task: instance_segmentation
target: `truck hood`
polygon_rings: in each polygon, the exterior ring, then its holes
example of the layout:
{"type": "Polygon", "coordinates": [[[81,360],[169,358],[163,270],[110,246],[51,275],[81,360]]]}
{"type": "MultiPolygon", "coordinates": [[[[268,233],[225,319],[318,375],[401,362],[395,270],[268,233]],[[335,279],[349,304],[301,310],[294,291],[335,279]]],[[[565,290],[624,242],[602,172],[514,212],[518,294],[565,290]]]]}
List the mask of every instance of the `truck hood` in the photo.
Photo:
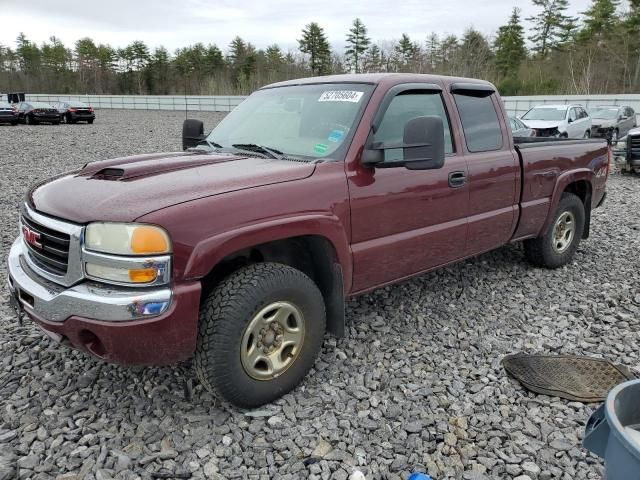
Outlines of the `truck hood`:
{"type": "Polygon", "coordinates": [[[529,128],[538,129],[543,129],[556,128],[560,125],[561,121],[553,121],[533,120],[522,120],[529,128]]]}
{"type": "Polygon", "coordinates": [[[316,166],[310,163],[222,154],[207,154],[191,152],[170,153],[141,155],[89,163],[79,170],[61,175],[33,187],[27,197],[27,202],[39,212],[77,223],[86,223],[97,220],[108,221],[132,221],[150,212],[188,201],[229,192],[302,179],[311,176],[316,166]]]}

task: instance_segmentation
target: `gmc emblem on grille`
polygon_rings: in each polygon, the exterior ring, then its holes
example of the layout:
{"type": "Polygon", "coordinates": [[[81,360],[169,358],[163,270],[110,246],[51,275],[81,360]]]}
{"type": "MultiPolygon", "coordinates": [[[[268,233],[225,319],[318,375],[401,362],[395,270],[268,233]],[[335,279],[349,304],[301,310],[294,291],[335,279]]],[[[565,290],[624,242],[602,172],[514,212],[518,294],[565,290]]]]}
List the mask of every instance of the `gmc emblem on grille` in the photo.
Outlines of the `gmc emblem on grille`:
{"type": "Polygon", "coordinates": [[[22,225],[22,231],[24,240],[29,244],[37,248],[41,249],[42,247],[40,240],[41,237],[39,233],[30,229],[26,226],[22,225]]]}

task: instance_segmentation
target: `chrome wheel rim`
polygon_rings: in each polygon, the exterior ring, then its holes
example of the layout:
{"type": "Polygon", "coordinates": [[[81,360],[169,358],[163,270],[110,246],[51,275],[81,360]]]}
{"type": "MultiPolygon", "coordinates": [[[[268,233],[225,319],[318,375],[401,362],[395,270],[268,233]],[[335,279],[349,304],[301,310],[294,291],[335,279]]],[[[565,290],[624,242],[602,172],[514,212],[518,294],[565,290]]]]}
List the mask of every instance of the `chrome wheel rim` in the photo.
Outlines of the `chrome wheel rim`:
{"type": "Polygon", "coordinates": [[[553,248],[558,253],[564,253],[570,246],[574,238],[575,232],[575,218],[572,212],[563,212],[555,223],[553,233],[553,248]]]}
{"type": "Polygon", "coordinates": [[[300,309],[290,302],[281,301],[272,303],[261,309],[248,324],[243,334],[240,355],[243,368],[248,375],[257,380],[271,380],[283,374],[296,360],[302,348],[305,330],[304,323],[304,317],[300,309]]]}

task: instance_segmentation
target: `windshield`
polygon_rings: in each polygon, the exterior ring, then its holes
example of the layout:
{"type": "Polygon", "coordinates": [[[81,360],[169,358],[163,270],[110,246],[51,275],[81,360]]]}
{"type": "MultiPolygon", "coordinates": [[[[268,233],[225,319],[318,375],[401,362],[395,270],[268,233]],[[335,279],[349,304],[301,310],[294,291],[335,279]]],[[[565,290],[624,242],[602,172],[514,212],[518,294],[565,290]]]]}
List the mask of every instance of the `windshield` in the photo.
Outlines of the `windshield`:
{"type": "Polygon", "coordinates": [[[374,85],[360,84],[318,84],[282,87],[260,90],[251,95],[220,122],[207,138],[208,142],[215,147],[248,149],[259,145],[288,156],[312,159],[321,158],[339,159],[344,154],[374,85]]]}
{"type": "Polygon", "coordinates": [[[598,119],[616,119],[618,112],[618,108],[598,108],[591,111],[591,117],[598,119]]]}
{"type": "Polygon", "coordinates": [[[566,116],[567,107],[535,107],[527,112],[522,118],[524,120],[538,120],[549,121],[564,120],[566,116]]]}

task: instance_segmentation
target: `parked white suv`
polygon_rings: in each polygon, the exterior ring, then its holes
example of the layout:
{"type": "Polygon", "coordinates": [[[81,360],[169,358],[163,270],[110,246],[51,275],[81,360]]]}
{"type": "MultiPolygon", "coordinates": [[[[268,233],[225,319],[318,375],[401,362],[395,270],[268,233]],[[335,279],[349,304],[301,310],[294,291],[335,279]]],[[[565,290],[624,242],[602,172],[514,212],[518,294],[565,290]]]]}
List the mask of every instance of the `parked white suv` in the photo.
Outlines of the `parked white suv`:
{"type": "Polygon", "coordinates": [[[589,138],[591,133],[592,122],[591,118],[585,109],[579,105],[545,105],[535,106],[520,118],[530,128],[535,129],[537,137],[587,138],[589,138]]]}

